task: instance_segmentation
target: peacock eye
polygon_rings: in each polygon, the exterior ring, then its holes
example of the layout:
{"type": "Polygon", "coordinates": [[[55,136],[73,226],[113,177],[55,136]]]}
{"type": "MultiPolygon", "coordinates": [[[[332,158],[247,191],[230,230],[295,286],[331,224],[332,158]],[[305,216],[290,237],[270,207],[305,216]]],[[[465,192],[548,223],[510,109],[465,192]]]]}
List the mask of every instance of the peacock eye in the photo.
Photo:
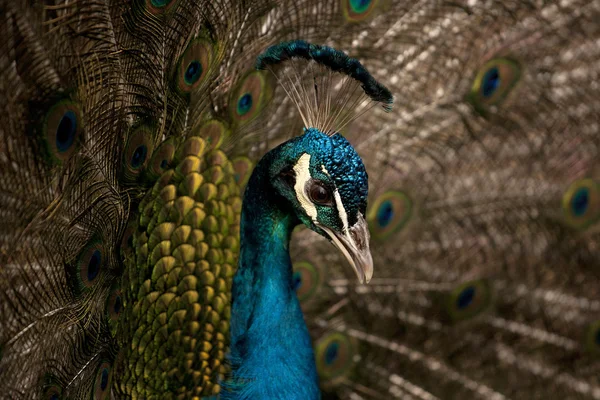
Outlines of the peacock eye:
{"type": "Polygon", "coordinates": [[[315,180],[309,190],[309,194],[311,201],[317,204],[326,205],[331,205],[331,192],[320,183],[315,180]]]}

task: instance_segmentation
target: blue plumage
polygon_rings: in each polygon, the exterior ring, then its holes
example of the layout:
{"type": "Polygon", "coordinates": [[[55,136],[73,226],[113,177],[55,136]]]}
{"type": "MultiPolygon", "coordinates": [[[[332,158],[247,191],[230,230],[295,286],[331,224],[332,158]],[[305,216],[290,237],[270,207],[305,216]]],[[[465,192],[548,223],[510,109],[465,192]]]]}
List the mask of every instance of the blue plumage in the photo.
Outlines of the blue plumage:
{"type": "Polygon", "coordinates": [[[573,210],[573,214],[577,216],[584,215],[587,210],[589,203],[589,189],[584,187],[578,190],[573,197],[572,204],[573,210]]]}
{"type": "Polygon", "coordinates": [[[463,290],[459,295],[457,299],[456,304],[459,309],[463,309],[469,306],[472,302],[475,295],[475,291],[476,289],[472,286],[468,286],[467,288],[463,289],[463,290]]]}
{"type": "Polygon", "coordinates": [[[497,89],[501,82],[499,72],[497,67],[493,67],[485,73],[483,80],[482,91],[484,97],[489,97],[493,95],[497,89]]]}
{"type": "Polygon", "coordinates": [[[199,78],[202,74],[203,70],[202,66],[199,61],[194,61],[189,64],[189,65],[185,72],[184,77],[186,83],[189,84],[194,84],[199,78]]]}
{"type": "Polygon", "coordinates": [[[59,123],[56,133],[56,146],[59,152],[63,152],[68,150],[72,145],[75,139],[77,131],[77,117],[73,111],[69,110],[64,114],[59,123]]]}
{"type": "Polygon", "coordinates": [[[231,343],[232,380],[224,385],[232,392],[224,391],[224,399],[316,399],[320,397],[313,349],[296,294],[289,249],[292,230],[301,222],[322,234],[317,225],[321,224],[335,231],[342,231],[345,221],[341,221],[336,206],[318,208],[316,217],[311,218],[295,193],[296,182],[304,177],[297,172],[292,182],[286,174],[297,166],[303,155],[310,155],[310,179],[320,179],[339,193],[351,225],[355,225],[359,213],[364,213],[368,189],[366,172],[360,158],[347,140],[340,135],[329,136],[315,129],[307,129],[305,134],[281,145],[267,154],[256,166],[245,191],[241,224],[241,251],[238,271],[234,278],[232,294],[231,343]]]}

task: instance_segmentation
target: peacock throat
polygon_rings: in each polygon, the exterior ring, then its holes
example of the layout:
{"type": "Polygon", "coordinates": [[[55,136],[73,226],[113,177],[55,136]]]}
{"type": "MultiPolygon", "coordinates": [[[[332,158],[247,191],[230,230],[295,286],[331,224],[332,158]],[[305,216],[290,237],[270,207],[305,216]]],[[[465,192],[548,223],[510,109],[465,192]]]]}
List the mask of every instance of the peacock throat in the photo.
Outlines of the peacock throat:
{"type": "Polygon", "coordinates": [[[313,399],[320,398],[315,360],[311,341],[295,291],[289,245],[293,229],[301,223],[329,238],[343,237],[348,233],[347,223],[360,229],[354,236],[362,246],[340,250],[348,252],[360,278],[370,280],[372,267],[368,243],[368,230],[361,216],[366,211],[367,175],[361,160],[348,141],[338,134],[329,136],[315,129],[309,129],[301,136],[285,143],[266,154],[254,169],[245,191],[241,219],[241,247],[239,267],[234,279],[231,330],[232,382],[225,385],[231,392],[224,391],[225,398],[258,398],[313,399]],[[339,193],[343,194],[344,201],[334,202],[341,197],[339,193]]]}
{"type": "Polygon", "coordinates": [[[225,398],[252,398],[319,399],[320,394],[315,360],[311,341],[295,291],[289,245],[293,229],[301,223],[331,241],[346,257],[361,283],[370,281],[373,273],[373,263],[369,248],[369,231],[365,220],[368,192],[367,174],[361,159],[348,141],[336,131],[353,118],[352,111],[344,110],[350,97],[360,106],[370,102],[382,104],[387,112],[391,110],[392,96],[389,90],[375,80],[358,61],[337,50],[300,41],[291,41],[270,47],[257,58],[256,68],[269,68],[281,83],[287,80],[280,75],[294,74],[301,83],[297,70],[277,72],[270,68],[297,61],[315,66],[330,79],[326,82],[308,74],[313,80],[314,98],[298,94],[307,91],[293,83],[285,89],[296,104],[305,124],[302,135],[286,142],[267,153],[256,166],[245,189],[241,220],[241,247],[239,267],[234,279],[232,293],[231,344],[232,375],[226,384],[225,398]],[[333,85],[331,78],[332,72],[340,72],[342,93],[348,87],[362,89],[346,98],[332,100],[333,85]]]}

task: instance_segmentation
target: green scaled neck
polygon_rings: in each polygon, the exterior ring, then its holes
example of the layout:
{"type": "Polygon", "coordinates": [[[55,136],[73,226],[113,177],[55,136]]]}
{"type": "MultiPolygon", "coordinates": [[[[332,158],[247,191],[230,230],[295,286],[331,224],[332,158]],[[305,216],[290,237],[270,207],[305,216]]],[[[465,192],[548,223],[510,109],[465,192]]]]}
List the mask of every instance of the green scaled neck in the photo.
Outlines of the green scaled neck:
{"type": "Polygon", "coordinates": [[[292,283],[292,268],[289,252],[289,243],[292,230],[299,222],[293,211],[282,198],[278,198],[269,180],[269,168],[277,159],[277,149],[265,156],[257,165],[248,183],[243,200],[240,238],[241,250],[238,270],[234,278],[232,292],[231,343],[232,379],[225,385],[224,398],[296,399],[310,400],[319,398],[318,382],[312,345],[292,283]]]}

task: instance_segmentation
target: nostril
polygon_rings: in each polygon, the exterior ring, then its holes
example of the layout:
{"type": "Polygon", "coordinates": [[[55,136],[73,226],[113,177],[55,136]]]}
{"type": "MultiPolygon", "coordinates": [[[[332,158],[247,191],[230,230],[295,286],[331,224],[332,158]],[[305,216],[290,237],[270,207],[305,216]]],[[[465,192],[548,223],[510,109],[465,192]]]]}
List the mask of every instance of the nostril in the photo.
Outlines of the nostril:
{"type": "Polygon", "coordinates": [[[355,244],[358,249],[364,249],[365,245],[364,239],[362,235],[360,235],[358,230],[356,226],[355,226],[350,229],[350,233],[351,237],[355,244]]]}
{"type": "Polygon", "coordinates": [[[365,220],[363,215],[360,212],[358,215],[357,222],[348,230],[351,238],[355,245],[358,250],[364,250],[368,248],[368,244],[370,237],[369,231],[365,220]]]}

